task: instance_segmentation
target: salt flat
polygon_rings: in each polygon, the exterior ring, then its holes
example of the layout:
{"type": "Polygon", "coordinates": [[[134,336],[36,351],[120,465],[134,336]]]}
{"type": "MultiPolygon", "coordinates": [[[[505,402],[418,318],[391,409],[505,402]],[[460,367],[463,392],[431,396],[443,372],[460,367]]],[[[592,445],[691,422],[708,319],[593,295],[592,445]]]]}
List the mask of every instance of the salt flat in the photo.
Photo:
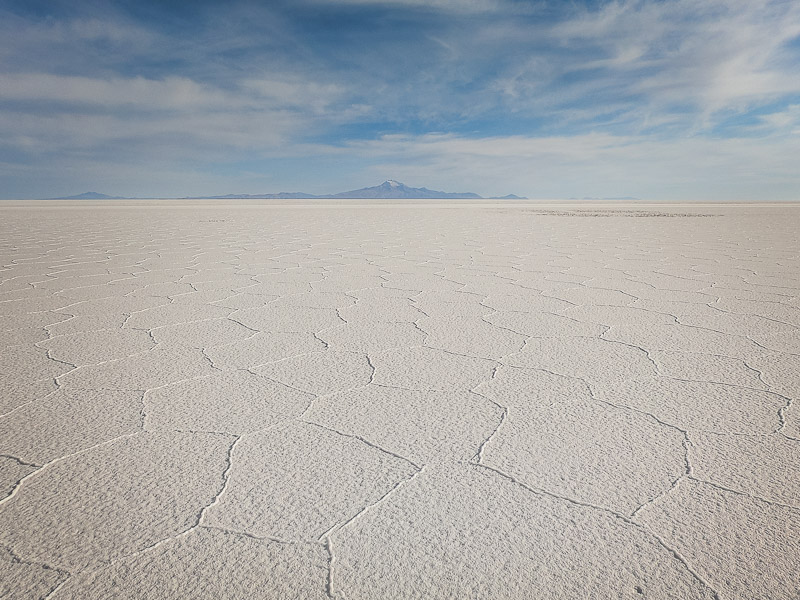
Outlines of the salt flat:
{"type": "Polygon", "coordinates": [[[0,202],[0,415],[0,598],[295,598],[384,599],[405,598],[649,598],[800,598],[800,205],[548,205],[531,202],[241,202],[0,202]]]}

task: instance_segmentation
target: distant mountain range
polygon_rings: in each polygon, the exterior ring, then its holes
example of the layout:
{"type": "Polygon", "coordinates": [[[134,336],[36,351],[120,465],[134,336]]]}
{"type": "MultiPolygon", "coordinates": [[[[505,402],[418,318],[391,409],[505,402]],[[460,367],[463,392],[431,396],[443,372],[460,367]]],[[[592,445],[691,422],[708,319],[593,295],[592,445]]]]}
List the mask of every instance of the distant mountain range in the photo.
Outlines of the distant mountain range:
{"type": "MultiPolygon", "coordinates": [[[[454,193],[428,189],[424,187],[419,188],[411,187],[394,180],[388,180],[379,185],[331,194],[316,195],[299,192],[283,192],[275,194],[232,194],[221,196],[212,196],[192,197],[191,199],[326,199],[483,199],[480,195],[470,192],[458,192],[454,193]]],[[[492,199],[525,199],[512,194],[502,197],[492,197],[492,199]]]]}
{"type": "Polygon", "coordinates": [[[594,201],[598,200],[603,201],[631,201],[642,200],[638,197],[626,196],[620,197],[581,197],[583,198],[571,197],[567,200],[574,200],[583,201],[590,200],[594,201]]]}
{"type": "MultiPolygon", "coordinates": [[[[452,193],[428,189],[424,187],[420,188],[409,187],[402,183],[392,180],[388,180],[379,185],[332,194],[316,195],[299,192],[284,192],[268,194],[232,194],[216,196],[203,196],[187,197],[182,199],[346,199],[482,199],[483,197],[477,194],[469,192],[452,193]]],[[[82,194],[51,199],[79,200],[84,199],[121,199],[117,196],[111,196],[94,192],[87,192],[82,194]]],[[[511,194],[501,197],[493,197],[490,199],[505,199],[512,200],[525,198],[511,194]]]]}
{"type": "Polygon", "coordinates": [[[368,198],[391,199],[413,198],[426,199],[479,199],[482,197],[472,192],[455,193],[451,193],[428,189],[424,187],[420,188],[409,187],[402,183],[392,180],[388,180],[377,186],[363,188],[335,194],[334,197],[345,198],[368,198]]]}
{"type": "Polygon", "coordinates": [[[116,196],[112,196],[100,193],[94,192],[86,192],[81,194],[70,196],[51,198],[47,199],[54,200],[89,200],[112,199],[124,199],[124,197],[116,196]]]}

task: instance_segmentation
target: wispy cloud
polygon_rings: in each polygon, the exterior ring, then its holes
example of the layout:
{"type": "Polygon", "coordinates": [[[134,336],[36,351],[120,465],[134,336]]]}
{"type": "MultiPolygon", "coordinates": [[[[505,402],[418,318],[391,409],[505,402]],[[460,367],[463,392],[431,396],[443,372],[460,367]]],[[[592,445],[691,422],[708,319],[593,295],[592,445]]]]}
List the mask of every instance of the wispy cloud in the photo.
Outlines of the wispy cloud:
{"type": "MultiPolygon", "coordinates": [[[[334,166],[352,180],[396,169],[395,177],[423,174],[442,189],[469,183],[479,191],[497,188],[535,195],[654,195],[640,172],[662,182],[672,173],[686,174],[679,187],[684,195],[738,188],[727,181],[755,188],[760,172],[766,186],[779,181],[783,195],[792,179],[785,152],[795,150],[800,100],[800,4],[778,0],[625,0],[588,4],[490,0],[421,2],[417,0],[298,0],[294,2],[183,5],[142,2],[126,9],[112,4],[54,3],[45,11],[33,4],[0,11],[0,169],[5,195],[58,193],[65,172],[97,173],[96,164],[121,174],[140,161],[178,186],[181,172],[220,173],[214,192],[247,173],[260,172],[284,188],[299,189],[321,185],[334,166]],[[575,185],[620,187],[636,187],[606,194],[574,191],[575,185]],[[39,168],[34,187],[25,175],[39,168]],[[543,170],[553,175],[547,184],[539,176],[543,170]]],[[[108,189],[113,193],[136,193],[135,189],[108,189]]]]}
{"type": "Polygon", "coordinates": [[[758,139],[746,138],[711,139],[699,137],[669,140],[655,140],[638,137],[593,133],[573,136],[465,138],[448,134],[432,134],[420,136],[389,135],[377,140],[351,143],[351,151],[374,161],[368,171],[378,176],[384,174],[480,191],[485,194],[498,193],[497,185],[506,190],[525,190],[534,197],[553,198],[593,196],[634,196],[654,200],[796,200],[800,182],[796,158],[800,153],[800,135],[758,139]]]}

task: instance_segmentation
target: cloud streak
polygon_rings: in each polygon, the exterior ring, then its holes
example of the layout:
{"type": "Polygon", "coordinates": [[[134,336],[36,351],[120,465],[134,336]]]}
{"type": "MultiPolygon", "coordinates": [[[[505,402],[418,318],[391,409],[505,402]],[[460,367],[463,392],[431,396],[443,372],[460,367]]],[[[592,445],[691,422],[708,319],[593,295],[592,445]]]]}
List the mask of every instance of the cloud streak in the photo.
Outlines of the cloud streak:
{"type": "Polygon", "coordinates": [[[151,180],[177,192],[184,174],[186,193],[224,193],[235,182],[260,187],[235,191],[259,192],[267,182],[285,189],[327,190],[333,173],[354,188],[381,174],[443,189],[470,187],[487,194],[502,190],[546,196],[621,195],[699,197],[765,190],[787,200],[796,184],[786,153],[796,151],[800,117],[800,4],[775,0],[711,0],[707,2],[632,0],[596,3],[527,3],[499,0],[418,2],[414,0],[301,0],[264,6],[242,2],[224,10],[215,3],[199,3],[191,8],[144,2],[131,9],[91,3],[0,10],[0,196],[51,195],[94,186],[98,172],[126,173],[105,192],[139,195],[129,165],[147,165],[151,180]],[[191,188],[199,169],[205,189],[191,188]]]}
{"type": "Polygon", "coordinates": [[[415,137],[394,135],[367,142],[354,143],[351,150],[376,161],[369,170],[375,174],[396,173],[412,182],[418,178],[440,185],[458,178],[461,186],[487,194],[498,193],[490,188],[500,181],[509,189],[525,189],[536,198],[583,197],[587,190],[594,190],[593,196],[635,196],[652,200],[731,201],[795,200],[800,184],[796,158],[800,153],[800,135],[755,139],[750,138],[654,140],[638,137],[594,133],[574,136],[533,137],[519,136],[476,139],[442,134],[415,137]]]}

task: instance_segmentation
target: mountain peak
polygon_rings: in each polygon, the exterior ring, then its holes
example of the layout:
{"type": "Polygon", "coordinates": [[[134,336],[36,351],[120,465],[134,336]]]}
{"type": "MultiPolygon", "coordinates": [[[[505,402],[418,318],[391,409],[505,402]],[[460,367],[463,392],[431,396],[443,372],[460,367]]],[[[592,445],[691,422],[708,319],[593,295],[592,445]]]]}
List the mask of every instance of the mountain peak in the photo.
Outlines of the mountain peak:
{"type": "Polygon", "coordinates": [[[122,199],[122,197],[116,196],[112,196],[96,192],[90,192],[85,192],[77,195],[69,196],[65,196],[54,198],[49,198],[55,200],[101,200],[122,199]]]}
{"type": "Polygon", "coordinates": [[[377,186],[369,187],[335,194],[331,197],[346,198],[396,199],[436,199],[481,198],[476,194],[467,192],[465,193],[450,193],[424,188],[419,188],[409,187],[402,183],[395,180],[388,180],[377,186]]]}

